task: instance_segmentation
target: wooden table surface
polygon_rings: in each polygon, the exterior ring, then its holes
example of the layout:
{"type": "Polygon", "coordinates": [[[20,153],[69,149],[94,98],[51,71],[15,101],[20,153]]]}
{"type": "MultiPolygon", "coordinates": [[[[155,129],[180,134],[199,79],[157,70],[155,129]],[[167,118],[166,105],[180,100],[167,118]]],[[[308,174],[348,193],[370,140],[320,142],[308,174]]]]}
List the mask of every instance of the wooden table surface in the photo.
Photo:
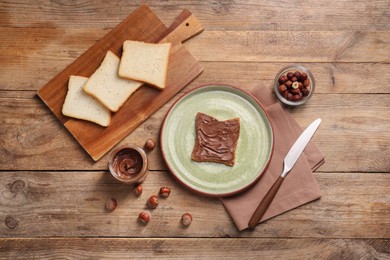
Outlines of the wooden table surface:
{"type": "MultiPolygon", "coordinates": [[[[323,194],[322,198],[260,224],[254,231],[239,231],[219,200],[199,196],[185,189],[173,179],[162,160],[159,147],[150,153],[149,175],[144,184],[144,194],[137,199],[129,187],[116,182],[107,170],[107,155],[95,163],[86,153],[36,95],[37,90],[106,34],[139,6],[142,1],[0,1],[0,255],[0,259],[31,258],[119,258],[132,257],[185,258],[277,258],[316,259],[320,258],[375,259],[390,259],[390,25],[390,4],[389,0],[276,1],[171,1],[144,1],[168,27],[184,8],[189,9],[203,24],[205,31],[184,45],[204,67],[204,72],[185,88],[183,92],[205,83],[220,82],[238,86],[246,91],[258,86],[271,87],[275,75],[281,67],[294,63],[305,65],[315,74],[317,89],[310,102],[303,106],[288,110],[302,127],[319,117],[324,120],[313,140],[325,155],[326,163],[314,173],[323,194]],[[137,223],[138,213],[144,209],[146,197],[164,185],[172,187],[172,195],[161,202],[147,227],[137,223]],[[195,219],[187,229],[181,226],[179,220],[183,212],[190,212],[195,219]],[[104,210],[104,204],[111,196],[118,200],[118,208],[110,214],[104,210]]],[[[147,138],[158,139],[161,123],[176,96],[122,141],[142,146],[147,138]]]]}

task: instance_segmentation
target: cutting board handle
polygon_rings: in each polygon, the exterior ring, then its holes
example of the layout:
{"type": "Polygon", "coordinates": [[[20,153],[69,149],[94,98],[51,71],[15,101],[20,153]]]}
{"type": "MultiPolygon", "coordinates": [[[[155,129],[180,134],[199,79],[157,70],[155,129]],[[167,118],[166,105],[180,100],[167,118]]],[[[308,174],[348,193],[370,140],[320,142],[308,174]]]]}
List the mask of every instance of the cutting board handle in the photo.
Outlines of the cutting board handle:
{"type": "Polygon", "coordinates": [[[198,34],[204,30],[204,28],[196,17],[192,15],[191,11],[184,9],[172,24],[163,36],[161,42],[172,42],[172,44],[179,44],[185,41],[198,34]]]}

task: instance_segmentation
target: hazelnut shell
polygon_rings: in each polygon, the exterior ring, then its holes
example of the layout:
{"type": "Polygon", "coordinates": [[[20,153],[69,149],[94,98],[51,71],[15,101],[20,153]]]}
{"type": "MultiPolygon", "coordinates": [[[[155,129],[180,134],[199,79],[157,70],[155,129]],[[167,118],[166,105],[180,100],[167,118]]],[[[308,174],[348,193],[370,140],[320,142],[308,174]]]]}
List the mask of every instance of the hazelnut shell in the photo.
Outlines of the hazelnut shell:
{"type": "Polygon", "coordinates": [[[112,198],[111,198],[107,200],[105,206],[106,210],[109,211],[113,211],[115,210],[117,206],[117,202],[116,199],[112,198]]]}
{"type": "Polygon", "coordinates": [[[150,139],[149,139],[147,140],[146,141],[144,147],[146,150],[151,151],[155,148],[156,144],[154,140],[150,139]]]}
{"type": "Polygon", "coordinates": [[[152,209],[153,209],[157,208],[158,204],[158,199],[156,195],[152,195],[151,198],[150,196],[147,202],[148,207],[152,209]]]}
{"type": "Polygon", "coordinates": [[[151,215],[149,211],[143,211],[139,214],[138,219],[141,223],[142,223],[146,225],[150,220],[151,219],[151,215]]]}
{"type": "Polygon", "coordinates": [[[191,214],[187,213],[184,213],[181,218],[181,222],[184,226],[188,226],[190,225],[192,221],[192,217],[191,214]]]}

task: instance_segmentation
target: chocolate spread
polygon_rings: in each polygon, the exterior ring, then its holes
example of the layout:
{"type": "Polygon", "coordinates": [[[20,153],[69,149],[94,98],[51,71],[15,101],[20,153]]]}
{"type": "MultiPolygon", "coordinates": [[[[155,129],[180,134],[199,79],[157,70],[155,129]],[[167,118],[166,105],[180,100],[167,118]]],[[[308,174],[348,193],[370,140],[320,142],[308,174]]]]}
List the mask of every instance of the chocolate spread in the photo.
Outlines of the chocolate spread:
{"type": "Polygon", "coordinates": [[[131,178],[138,174],[141,170],[143,165],[143,161],[142,157],[139,153],[139,152],[133,149],[129,148],[126,148],[121,150],[116,154],[114,159],[112,163],[112,167],[117,174],[119,178],[131,178]]]}
{"type": "Polygon", "coordinates": [[[192,160],[199,162],[211,162],[222,163],[229,166],[233,166],[235,162],[235,152],[240,132],[240,118],[235,118],[224,121],[219,121],[216,119],[203,113],[198,112],[196,116],[195,128],[196,132],[196,139],[192,154],[192,160]]]}

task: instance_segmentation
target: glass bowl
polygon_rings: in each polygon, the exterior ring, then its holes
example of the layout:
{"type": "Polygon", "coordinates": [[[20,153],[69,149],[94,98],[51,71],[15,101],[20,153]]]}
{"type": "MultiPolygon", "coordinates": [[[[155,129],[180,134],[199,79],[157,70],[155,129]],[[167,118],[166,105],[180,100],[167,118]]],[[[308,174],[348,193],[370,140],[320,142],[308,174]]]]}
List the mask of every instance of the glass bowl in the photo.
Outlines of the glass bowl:
{"type": "Polygon", "coordinates": [[[129,184],[139,184],[143,182],[146,177],[147,173],[147,169],[148,161],[145,151],[141,148],[135,145],[127,144],[129,145],[124,145],[117,148],[112,151],[109,157],[109,161],[108,166],[110,172],[115,178],[121,182],[129,184]]]}
{"type": "MultiPolygon", "coordinates": [[[[276,95],[281,102],[287,105],[292,106],[297,106],[301,105],[305,103],[311,98],[314,93],[315,89],[315,82],[314,77],[310,71],[305,67],[300,65],[295,64],[283,68],[276,74],[274,82],[274,90],[276,95]],[[279,84],[279,78],[284,75],[286,75],[286,77],[288,72],[290,72],[295,73],[297,71],[307,74],[307,78],[311,81],[310,82],[307,88],[309,92],[306,96],[301,93],[302,94],[295,94],[297,95],[301,95],[301,99],[296,101],[292,100],[288,100],[286,95],[283,95],[279,90],[279,86],[284,84],[279,84]]],[[[287,89],[291,89],[293,88],[287,87],[287,89]]],[[[288,77],[287,79],[291,81],[288,77]]]]}

